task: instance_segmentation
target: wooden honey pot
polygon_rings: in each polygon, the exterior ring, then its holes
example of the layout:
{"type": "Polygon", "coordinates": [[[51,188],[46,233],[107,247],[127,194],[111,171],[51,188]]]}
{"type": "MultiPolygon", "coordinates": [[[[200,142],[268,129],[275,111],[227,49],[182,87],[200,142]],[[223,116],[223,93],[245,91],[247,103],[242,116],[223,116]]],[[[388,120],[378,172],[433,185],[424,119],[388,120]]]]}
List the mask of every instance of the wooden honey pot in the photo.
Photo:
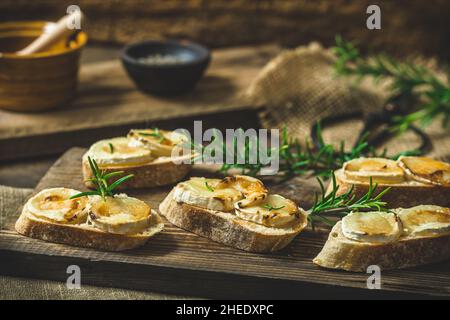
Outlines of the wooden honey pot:
{"type": "Polygon", "coordinates": [[[73,39],[63,39],[57,42],[45,51],[21,56],[16,53],[42,34],[50,22],[40,21],[30,22],[9,22],[0,24],[0,108],[13,111],[24,112],[34,112],[61,106],[70,101],[75,96],[78,74],[80,53],[87,41],[87,35],[83,32],[77,33],[73,39]]]}

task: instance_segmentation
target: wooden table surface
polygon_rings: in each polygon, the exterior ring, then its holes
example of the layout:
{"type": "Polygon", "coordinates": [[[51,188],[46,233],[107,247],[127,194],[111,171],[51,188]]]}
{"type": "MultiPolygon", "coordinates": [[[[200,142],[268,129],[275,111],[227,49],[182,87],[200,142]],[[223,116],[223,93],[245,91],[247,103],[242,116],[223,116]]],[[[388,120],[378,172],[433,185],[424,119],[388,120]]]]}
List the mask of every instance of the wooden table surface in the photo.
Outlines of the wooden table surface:
{"type": "Polygon", "coordinates": [[[252,106],[245,106],[243,93],[263,65],[280,51],[278,46],[269,44],[264,46],[231,48],[214,51],[212,62],[205,76],[193,92],[184,96],[172,98],[158,98],[145,95],[136,90],[120,65],[119,57],[121,48],[113,46],[89,46],[83,51],[79,95],[70,106],[38,114],[19,114],[0,110],[0,185],[33,188],[55,160],[67,149],[74,146],[88,146],[94,141],[107,137],[124,134],[130,127],[139,127],[145,123],[169,128],[173,126],[190,128],[194,118],[203,120],[204,126],[217,127],[226,126],[253,127],[258,126],[257,109],[252,106]],[[218,113],[223,113],[218,117],[214,117],[218,113]]]}
{"type": "MultiPolygon", "coordinates": [[[[53,280],[64,280],[66,276],[65,269],[69,263],[77,265],[83,270],[83,284],[106,286],[136,290],[154,290],[171,294],[201,296],[219,298],[302,298],[335,297],[339,294],[354,298],[421,297],[448,297],[450,291],[449,262],[399,270],[383,271],[381,290],[367,290],[367,274],[323,269],[313,264],[312,260],[322,248],[328,236],[328,230],[312,232],[308,227],[286,248],[276,253],[257,254],[234,249],[198,236],[174,226],[165,220],[165,230],[151,239],[143,247],[123,252],[107,252],[51,243],[18,235],[14,230],[15,217],[5,218],[4,228],[0,233],[0,257],[3,262],[1,269],[4,273],[53,280]]],[[[80,168],[82,156],[87,149],[73,148],[65,153],[41,180],[34,192],[53,187],[62,186],[79,190],[85,190],[80,168]]],[[[269,185],[270,190],[292,199],[308,209],[314,201],[314,193],[318,191],[318,185],[311,179],[294,178],[283,184],[269,185]],[[297,197],[291,194],[294,189],[297,197]]],[[[155,209],[170,191],[171,186],[150,189],[128,190],[127,194],[143,200],[155,209]]],[[[211,166],[196,165],[190,175],[195,176],[208,176],[217,174],[211,166]]]]}

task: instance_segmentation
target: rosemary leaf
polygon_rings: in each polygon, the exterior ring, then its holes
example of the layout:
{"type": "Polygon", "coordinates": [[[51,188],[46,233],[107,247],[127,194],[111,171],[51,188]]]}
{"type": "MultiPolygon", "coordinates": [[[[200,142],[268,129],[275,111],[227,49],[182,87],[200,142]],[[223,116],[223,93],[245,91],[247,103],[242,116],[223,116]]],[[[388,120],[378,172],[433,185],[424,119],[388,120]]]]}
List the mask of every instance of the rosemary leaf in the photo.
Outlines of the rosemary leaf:
{"type": "MultiPolygon", "coordinates": [[[[290,138],[285,127],[282,131],[279,148],[270,148],[268,153],[269,157],[279,157],[279,175],[287,179],[297,175],[310,175],[327,178],[330,177],[331,170],[335,170],[342,167],[345,162],[363,156],[383,156],[386,152],[385,150],[382,154],[378,154],[367,144],[367,134],[360,140],[355,148],[349,151],[345,151],[345,145],[343,140],[336,149],[332,144],[326,144],[323,137],[320,123],[317,127],[317,135],[320,148],[316,148],[308,141],[304,146],[296,139],[290,138]]],[[[221,147],[224,162],[218,171],[224,174],[228,174],[230,170],[239,170],[242,174],[256,176],[264,166],[259,160],[255,163],[250,160],[250,149],[259,147],[260,142],[258,136],[255,143],[248,139],[244,143],[244,151],[240,151],[244,159],[243,163],[237,163],[237,155],[238,147],[236,138],[229,147],[224,142],[221,147]],[[234,151],[234,163],[225,163],[228,155],[230,151],[234,151]]],[[[191,141],[191,147],[199,153],[203,154],[204,146],[196,146],[191,141]]]]}
{"type": "Polygon", "coordinates": [[[387,203],[380,200],[391,188],[387,188],[378,193],[375,197],[374,194],[377,189],[378,185],[373,183],[371,177],[368,192],[360,198],[356,200],[353,194],[353,188],[352,188],[342,195],[337,196],[337,192],[339,189],[334,174],[332,174],[332,187],[330,192],[327,195],[323,186],[323,182],[319,179],[318,180],[321,187],[321,197],[317,193],[315,196],[315,201],[313,206],[309,211],[308,220],[312,228],[314,229],[317,222],[321,222],[332,226],[335,222],[328,218],[341,218],[350,213],[356,211],[387,211],[386,207],[387,203]]]}
{"type": "Polygon", "coordinates": [[[86,192],[82,192],[74,195],[69,198],[69,199],[73,199],[81,197],[86,196],[98,195],[98,192],[96,191],[88,191],[86,192]]]}
{"type": "Polygon", "coordinates": [[[105,201],[107,196],[114,197],[114,189],[118,187],[119,185],[135,176],[131,174],[117,180],[109,186],[108,181],[109,179],[123,174],[123,171],[112,172],[107,174],[99,169],[98,165],[95,160],[88,156],[88,161],[94,177],[87,180],[93,182],[96,187],[94,191],[82,192],[69,198],[72,199],[87,196],[97,195],[101,197],[105,201]]]}
{"type": "Polygon", "coordinates": [[[214,192],[214,189],[209,185],[207,181],[205,181],[205,185],[207,189],[211,192],[214,192]]]}
{"type": "Polygon", "coordinates": [[[134,177],[134,175],[132,174],[125,176],[117,180],[109,186],[107,186],[107,190],[111,192],[117,187],[121,184],[130,179],[134,177]]]}
{"type": "Polygon", "coordinates": [[[163,142],[165,139],[164,135],[161,133],[159,129],[155,127],[155,128],[151,129],[154,131],[150,133],[144,132],[139,132],[138,134],[142,136],[149,136],[157,138],[159,143],[163,142]]]}
{"type": "Polygon", "coordinates": [[[400,133],[404,132],[415,123],[425,126],[429,125],[436,117],[443,116],[442,126],[446,127],[450,119],[450,87],[448,78],[445,82],[437,77],[431,70],[408,61],[400,62],[385,54],[376,55],[368,59],[363,58],[354,44],[343,40],[340,36],[336,36],[336,44],[333,50],[337,58],[335,65],[335,70],[338,75],[348,76],[352,75],[359,79],[367,77],[372,77],[376,85],[382,78],[390,79],[392,84],[390,88],[392,96],[400,95],[411,97],[418,103],[417,109],[412,108],[408,113],[395,116],[392,120],[391,130],[400,133]]]}

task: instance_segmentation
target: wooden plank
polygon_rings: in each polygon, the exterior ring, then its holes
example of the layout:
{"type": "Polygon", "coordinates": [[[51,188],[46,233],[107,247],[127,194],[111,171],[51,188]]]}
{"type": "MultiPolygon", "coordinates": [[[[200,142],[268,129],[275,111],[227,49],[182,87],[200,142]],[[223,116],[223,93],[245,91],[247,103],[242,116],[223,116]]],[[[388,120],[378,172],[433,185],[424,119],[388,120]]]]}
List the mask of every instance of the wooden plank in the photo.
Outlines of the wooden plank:
{"type": "Polygon", "coordinates": [[[22,188],[34,188],[48,170],[53,164],[57,160],[58,156],[48,156],[46,157],[34,158],[18,161],[4,162],[0,162],[0,185],[22,188]]]}
{"type": "MultiPolygon", "coordinates": [[[[0,161],[5,160],[16,160],[32,157],[59,154],[74,146],[88,146],[96,141],[113,136],[125,136],[131,128],[157,127],[172,130],[179,128],[184,128],[192,131],[194,120],[202,120],[204,129],[211,128],[225,129],[226,128],[259,128],[259,123],[257,112],[257,108],[246,106],[244,107],[226,108],[218,108],[215,112],[209,113],[192,113],[189,115],[182,114],[176,115],[172,118],[135,121],[126,124],[87,128],[76,130],[64,131],[41,134],[31,134],[24,136],[0,139],[0,161]]],[[[118,116],[118,122],[122,118],[118,116]]]]}
{"type": "MultiPolygon", "coordinates": [[[[225,299],[256,299],[260,298],[269,299],[313,299],[352,298],[356,299],[391,298],[426,298],[430,296],[382,290],[371,290],[338,286],[330,284],[324,284],[247,276],[233,273],[218,273],[211,270],[205,270],[201,271],[152,265],[123,262],[112,262],[98,259],[66,257],[61,255],[28,253],[21,251],[4,250],[0,249],[0,256],[2,262],[0,269],[1,274],[39,279],[47,279],[65,282],[67,278],[66,268],[70,265],[79,265],[82,273],[81,285],[95,285],[109,287],[151,291],[172,294],[225,299]]],[[[1,232],[1,237],[5,236],[5,232],[1,232]]]]}
{"type": "MultiPolygon", "coordinates": [[[[13,220],[7,230],[0,232],[0,256],[4,262],[0,267],[6,273],[25,275],[61,280],[65,279],[65,269],[69,263],[81,264],[86,270],[88,283],[139,289],[149,289],[167,292],[182,292],[208,295],[216,297],[240,297],[245,293],[259,297],[276,295],[269,288],[287,289],[279,295],[293,298],[305,295],[304,289],[310,287],[317,296],[332,292],[351,292],[371,296],[383,293],[387,296],[421,295],[450,297],[450,261],[439,264],[382,273],[382,290],[376,293],[370,292],[366,288],[367,275],[340,271],[332,271],[319,268],[310,261],[320,251],[327,237],[327,233],[302,232],[285,250],[271,254],[259,254],[249,253],[224,246],[175,227],[167,223],[164,232],[152,238],[145,246],[131,251],[119,253],[111,253],[50,243],[21,236],[12,231],[13,220]]],[[[83,189],[80,168],[81,156],[86,149],[73,148],[57,161],[37,186],[36,191],[50,187],[62,186],[83,189]]],[[[156,207],[171,187],[163,187],[157,189],[128,192],[156,207]]],[[[297,194],[304,199],[305,208],[310,200],[312,191],[307,182],[296,184],[297,194]]],[[[208,170],[200,166],[193,174],[204,174],[208,170]]]]}
{"type": "Polygon", "coordinates": [[[137,91],[118,60],[83,65],[80,74],[80,85],[78,96],[71,105],[37,114],[23,114],[4,111],[0,112],[0,160],[62,152],[71,146],[85,146],[101,138],[125,133],[129,128],[156,125],[169,128],[178,125],[188,126],[194,119],[208,121],[204,126],[213,126],[220,120],[221,126],[235,127],[253,125],[256,118],[254,107],[246,105],[243,93],[263,65],[279,51],[279,47],[272,45],[257,47],[246,47],[220,50],[213,52],[212,64],[194,92],[181,96],[164,98],[147,95],[137,91]]]}

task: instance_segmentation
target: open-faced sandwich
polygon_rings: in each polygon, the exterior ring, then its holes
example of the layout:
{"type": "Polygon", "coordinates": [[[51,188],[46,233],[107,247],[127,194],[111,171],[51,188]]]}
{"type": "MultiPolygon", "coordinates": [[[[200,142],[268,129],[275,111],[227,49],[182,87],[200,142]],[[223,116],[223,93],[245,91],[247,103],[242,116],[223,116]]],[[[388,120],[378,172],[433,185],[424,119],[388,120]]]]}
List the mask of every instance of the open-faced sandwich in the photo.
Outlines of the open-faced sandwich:
{"type": "Polygon", "coordinates": [[[356,198],[366,193],[369,187],[370,179],[380,187],[379,190],[389,187],[392,189],[382,198],[389,204],[391,208],[412,206],[422,204],[431,204],[443,206],[450,206],[450,164],[424,157],[400,157],[397,161],[381,158],[363,158],[355,159],[345,163],[343,167],[335,172],[336,180],[339,187],[338,195],[345,193],[352,188],[356,198]]]}
{"type": "Polygon", "coordinates": [[[77,190],[65,188],[44,189],[27,201],[15,227],[17,232],[26,236],[52,242],[111,251],[119,251],[134,248],[144,244],[149,238],[163,229],[163,224],[156,211],[151,209],[145,202],[122,194],[103,199],[99,196],[87,196],[71,199],[74,195],[81,193],[77,190]]]}
{"type": "Polygon", "coordinates": [[[368,266],[376,265],[383,269],[396,269],[426,264],[445,260],[450,258],[450,209],[432,205],[422,205],[406,209],[396,209],[391,212],[355,212],[346,216],[334,226],[324,247],[314,261],[317,265],[328,268],[341,269],[349,271],[366,272],[368,266]]]}
{"type": "Polygon", "coordinates": [[[276,194],[270,194],[264,185],[260,180],[247,176],[238,175],[221,179],[209,179],[201,177],[195,177],[190,180],[177,184],[160,205],[160,211],[170,222],[179,227],[215,241],[243,250],[255,252],[269,252],[279,250],[289,244],[296,235],[300,233],[307,224],[307,216],[305,211],[300,208],[292,201],[276,194]]]}
{"type": "MultiPolygon", "coordinates": [[[[190,170],[192,166],[189,161],[184,161],[178,157],[176,158],[172,156],[173,149],[179,146],[186,141],[186,137],[180,133],[156,129],[145,129],[139,130],[131,130],[127,137],[118,137],[99,141],[92,145],[83,157],[82,164],[83,175],[87,186],[91,188],[94,186],[89,180],[92,176],[92,171],[88,162],[88,157],[94,159],[98,165],[100,169],[108,173],[119,170],[123,171],[127,174],[134,174],[135,178],[121,185],[122,188],[141,188],[152,187],[170,184],[180,181],[190,170]]],[[[189,159],[193,156],[189,155],[180,157],[189,159]]]]}
{"type": "MultiPolygon", "coordinates": [[[[98,186],[96,191],[81,192],[77,190],[66,188],[54,188],[42,190],[27,201],[15,226],[17,232],[26,236],[52,242],[111,251],[119,251],[134,248],[144,244],[149,238],[162,230],[164,225],[157,212],[146,203],[138,199],[122,194],[113,195],[113,190],[121,183],[133,177],[131,175],[125,176],[109,186],[105,180],[109,177],[104,172],[100,172],[94,160],[88,159],[95,176],[92,181],[98,186]]],[[[115,172],[108,175],[120,176],[124,172],[115,172]]]]}

